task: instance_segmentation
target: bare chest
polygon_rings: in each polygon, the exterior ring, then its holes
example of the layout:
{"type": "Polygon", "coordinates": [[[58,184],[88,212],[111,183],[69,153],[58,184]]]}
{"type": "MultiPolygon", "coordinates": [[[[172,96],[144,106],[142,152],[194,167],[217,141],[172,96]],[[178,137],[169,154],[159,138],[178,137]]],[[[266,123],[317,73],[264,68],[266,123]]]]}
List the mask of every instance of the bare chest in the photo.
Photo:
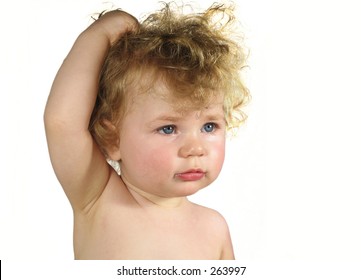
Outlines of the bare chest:
{"type": "Polygon", "coordinates": [[[93,218],[91,222],[81,225],[75,233],[76,238],[74,243],[76,256],[87,259],[218,259],[220,255],[220,249],[219,242],[209,227],[196,215],[178,215],[180,214],[154,215],[137,210],[131,211],[109,211],[93,218]]]}

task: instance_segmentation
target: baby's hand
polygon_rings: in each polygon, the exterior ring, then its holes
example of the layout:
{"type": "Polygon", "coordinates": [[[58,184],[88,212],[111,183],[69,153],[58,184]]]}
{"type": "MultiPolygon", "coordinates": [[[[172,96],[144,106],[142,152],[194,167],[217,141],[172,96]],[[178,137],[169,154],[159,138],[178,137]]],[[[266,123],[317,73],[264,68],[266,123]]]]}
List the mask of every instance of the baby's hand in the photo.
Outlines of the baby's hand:
{"type": "Polygon", "coordinates": [[[136,32],[139,28],[139,23],[136,18],[129,14],[123,11],[117,10],[107,12],[104,14],[89,27],[89,29],[96,29],[101,31],[106,35],[109,40],[110,44],[112,44],[122,35],[128,32],[136,32]]]}

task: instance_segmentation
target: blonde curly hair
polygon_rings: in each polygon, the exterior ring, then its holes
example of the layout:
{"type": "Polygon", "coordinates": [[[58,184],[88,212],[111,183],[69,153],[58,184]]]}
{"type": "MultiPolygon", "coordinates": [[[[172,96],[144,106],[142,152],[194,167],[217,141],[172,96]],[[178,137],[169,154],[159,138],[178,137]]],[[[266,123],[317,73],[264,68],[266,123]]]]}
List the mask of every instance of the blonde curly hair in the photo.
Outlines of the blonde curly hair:
{"type": "Polygon", "coordinates": [[[225,118],[228,130],[237,127],[247,118],[242,109],[249,98],[249,93],[243,82],[240,72],[246,65],[246,56],[242,38],[233,39],[236,21],[233,12],[235,8],[219,4],[214,4],[202,13],[194,13],[186,14],[182,13],[182,8],[174,4],[165,3],[161,10],[150,15],[141,22],[138,32],[128,33],[121,37],[110,49],[102,69],[98,95],[91,119],[89,129],[94,138],[106,155],[106,148],[117,145],[120,137],[119,129],[109,129],[109,122],[115,127],[119,128],[134,95],[134,87],[137,91],[147,92],[158,79],[162,79],[173,95],[166,97],[177,101],[182,110],[188,109],[203,108],[219,96],[223,97],[225,118]],[[146,82],[142,82],[145,76],[149,77],[146,82]]]}

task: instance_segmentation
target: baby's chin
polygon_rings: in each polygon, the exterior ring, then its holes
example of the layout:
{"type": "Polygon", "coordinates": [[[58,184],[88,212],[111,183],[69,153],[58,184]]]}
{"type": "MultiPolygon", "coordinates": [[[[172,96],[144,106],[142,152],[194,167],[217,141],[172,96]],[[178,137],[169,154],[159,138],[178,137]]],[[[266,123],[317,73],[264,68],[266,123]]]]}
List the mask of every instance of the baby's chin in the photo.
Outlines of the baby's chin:
{"type": "Polygon", "coordinates": [[[193,195],[210,185],[210,184],[199,185],[195,184],[188,184],[186,183],[181,186],[177,187],[177,188],[176,192],[173,192],[172,197],[185,197],[193,195]]]}

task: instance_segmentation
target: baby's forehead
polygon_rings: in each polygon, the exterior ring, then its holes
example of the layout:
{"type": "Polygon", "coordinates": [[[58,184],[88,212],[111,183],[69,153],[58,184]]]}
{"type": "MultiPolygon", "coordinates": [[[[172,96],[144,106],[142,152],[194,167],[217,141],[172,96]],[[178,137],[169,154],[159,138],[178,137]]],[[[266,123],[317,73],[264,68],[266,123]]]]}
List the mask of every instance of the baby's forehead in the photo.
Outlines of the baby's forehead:
{"type": "Polygon", "coordinates": [[[153,71],[148,72],[142,71],[144,73],[138,73],[137,79],[134,79],[131,86],[132,90],[133,101],[137,102],[137,99],[141,99],[143,95],[163,100],[172,106],[174,110],[180,113],[186,113],[190,111],[212,108],[217,105],[223,105],[224,101],[224,92],[220,89],[206,88],[190,84],[178,84],[170,82],[173,76],[167,76],[162,73],[158,73],[153,71]]]}

